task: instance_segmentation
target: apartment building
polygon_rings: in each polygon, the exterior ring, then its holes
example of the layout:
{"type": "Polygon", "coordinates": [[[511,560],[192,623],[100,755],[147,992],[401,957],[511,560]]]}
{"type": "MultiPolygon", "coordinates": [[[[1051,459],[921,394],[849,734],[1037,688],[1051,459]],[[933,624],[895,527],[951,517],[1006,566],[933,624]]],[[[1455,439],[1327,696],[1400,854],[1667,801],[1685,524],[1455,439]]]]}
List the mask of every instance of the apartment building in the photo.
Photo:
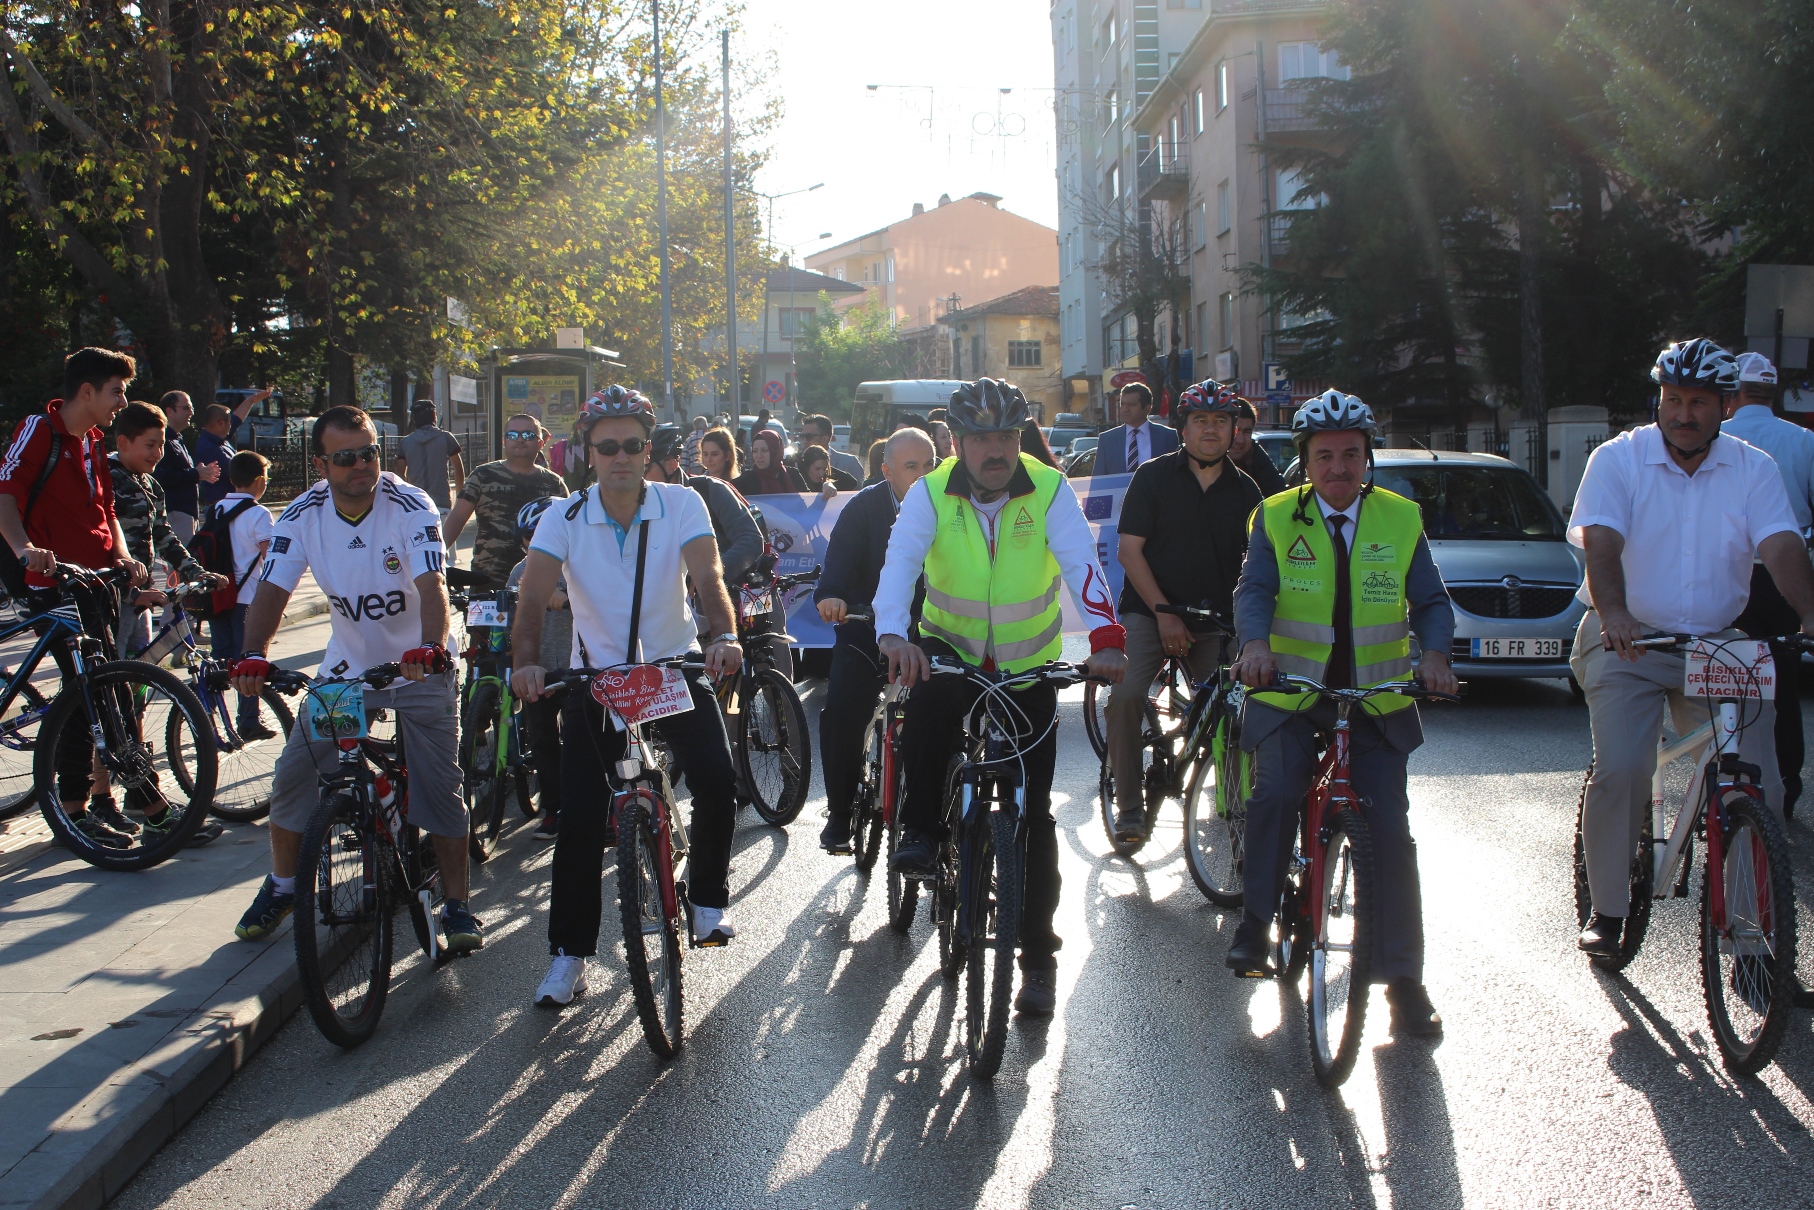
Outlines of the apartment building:
{"type": "Polygon", "coordinates": [[[1058,290],[1050,285],[1028,287],[1001,297],[948,313],[939,319],[939,325],[949,342],[949,378],[972,379],[983,376],[1007,380],[1019,386],[1044,422],[1066,409],[1059,371],[1058,290]]]}

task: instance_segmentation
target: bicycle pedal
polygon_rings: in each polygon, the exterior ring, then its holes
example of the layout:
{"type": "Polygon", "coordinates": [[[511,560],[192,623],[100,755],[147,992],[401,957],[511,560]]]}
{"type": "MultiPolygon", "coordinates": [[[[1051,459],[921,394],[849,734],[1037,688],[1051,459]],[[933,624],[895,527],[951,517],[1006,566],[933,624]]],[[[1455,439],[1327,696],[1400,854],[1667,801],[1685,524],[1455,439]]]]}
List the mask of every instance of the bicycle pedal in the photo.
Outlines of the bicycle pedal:
{"type": "Polygon", "coordinates": [[[1276,978],[1276,972],[1270,968],[1260,969],[1238,969],[1231,972],[1235,977],[1243,979],[1263,980],[1276,978]]]}
{"type": "Polygon", "coordinates": [[[715,948],[722,948],[728,945],[731,939],[720,930],[716,929],[704,939],[692,939],[689,931],[690,943],[690,948],[704,949],[715,948]]]}

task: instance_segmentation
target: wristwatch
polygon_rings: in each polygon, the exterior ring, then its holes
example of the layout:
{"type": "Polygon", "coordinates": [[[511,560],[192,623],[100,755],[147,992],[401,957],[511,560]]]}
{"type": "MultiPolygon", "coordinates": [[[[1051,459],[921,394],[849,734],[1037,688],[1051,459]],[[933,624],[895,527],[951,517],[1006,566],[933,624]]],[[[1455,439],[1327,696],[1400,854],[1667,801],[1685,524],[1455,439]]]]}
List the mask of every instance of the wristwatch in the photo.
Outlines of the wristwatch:
{"type": "Polygon", "coordinates": [[[712,638],[713,643],[720,642],[726,642],[734,644],[740,644],[740,637],[735,633],[726,632],[714,635],[712,638]]]}

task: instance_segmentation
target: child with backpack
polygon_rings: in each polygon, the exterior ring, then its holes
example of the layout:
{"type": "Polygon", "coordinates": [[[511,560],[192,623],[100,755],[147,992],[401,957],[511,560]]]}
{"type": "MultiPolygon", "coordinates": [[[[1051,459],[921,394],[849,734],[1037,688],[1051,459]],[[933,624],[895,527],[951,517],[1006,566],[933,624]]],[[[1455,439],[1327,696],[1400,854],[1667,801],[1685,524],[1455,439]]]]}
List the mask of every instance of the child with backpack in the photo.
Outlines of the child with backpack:
{"type": "MultiPolygon", "coordinates": [[[[211,624],[212,654],[216,660],[235,661],[244,650],[244,626],[247,609],[256,594],[259,571],[274,537],[275,524],[270,512],[259,503],[267,490],[268,458],[248,450],[232,456],[227,473],[233,490],[214,506],[192,545],[206,568],[232,577],[232,586],[213,595],[211,624]]],[[[264,724],[257,699],[240,695],[236,728],[242,740],[271,738],[277,734],[264,724]]]]}

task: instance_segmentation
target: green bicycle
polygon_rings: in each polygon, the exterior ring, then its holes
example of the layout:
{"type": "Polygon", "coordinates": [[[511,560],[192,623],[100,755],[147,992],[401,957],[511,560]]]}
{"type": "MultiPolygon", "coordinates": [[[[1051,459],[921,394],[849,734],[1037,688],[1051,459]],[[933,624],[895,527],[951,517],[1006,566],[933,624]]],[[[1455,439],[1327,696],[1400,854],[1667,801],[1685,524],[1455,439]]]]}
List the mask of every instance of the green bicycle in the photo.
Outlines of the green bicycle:
{"type": "Polygon", "coordinates": [[[466,670],[461,692],[461,730],[458,753],[463,775],[463,793],[469,816],[469,851],[474,862],[486,862],[495,850],[503,825],[507,798],[513,789],[522,815],[532,815],[530,771],[523,758],[516,703],[510,688],[510,623],[517,595],[515,588],[484,592],[481,580],[457,569],[449,569],[449,586],[468,589],[467,593],[450,592],[450,604],[465,611],[468,642],[464,655],[466,670]]]}

